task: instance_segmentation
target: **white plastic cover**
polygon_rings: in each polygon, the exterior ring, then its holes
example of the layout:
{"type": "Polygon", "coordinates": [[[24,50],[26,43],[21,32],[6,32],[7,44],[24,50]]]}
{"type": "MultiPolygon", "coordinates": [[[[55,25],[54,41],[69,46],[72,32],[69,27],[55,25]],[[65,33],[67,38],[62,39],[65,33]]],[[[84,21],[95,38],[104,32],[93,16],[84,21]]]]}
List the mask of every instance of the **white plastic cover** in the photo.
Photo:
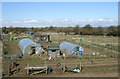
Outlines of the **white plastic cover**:
{"type": "MultiPolygon", "coordinates": [[[[38,48],[40,49],[41,48],[38,44],[27,38],[23,38],[25,39],[22,39],[19,43],[20,48],[23,54],[32,54],[31,49],[32,46],[35,46],[35,49],[38,48]]],[[[36,50],[37,52],[39,51],[37,50],[36,50]]]]}
{"type": "Polygon", "coordinates": [[[64,51],[68,51],[66,52],[70,55],[72,55],[76,50],[77,52],[77,48],[79,48],[79,51],[83,51],[83,48],[81,46],[77,45],[67,42],[62,42],[59,47],[60,47],[60,50],[64,51]]]}
{"type": "Polygon", "coordinates": [[[36,48],[36,54],[41,54],[42,52],[42,48],[40,44],[38,44],[36,48]]]}

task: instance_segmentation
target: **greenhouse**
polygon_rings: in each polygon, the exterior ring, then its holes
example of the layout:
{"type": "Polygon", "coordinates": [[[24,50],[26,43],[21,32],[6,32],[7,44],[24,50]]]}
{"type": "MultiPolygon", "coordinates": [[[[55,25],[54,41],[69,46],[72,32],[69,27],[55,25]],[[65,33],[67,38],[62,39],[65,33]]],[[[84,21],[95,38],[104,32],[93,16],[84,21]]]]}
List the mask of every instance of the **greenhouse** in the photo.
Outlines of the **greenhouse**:
{"type": "Polygon", "coordinates": [[[22,39],[19,43],[20,48],[23,54],[40,54],[42,51],[41,45],[36,43],[31,40],[27,38],[23,38],[25,39],[22,39]]]}
{"type": "Polygon", "coordinates": [[[70,55],[74,55],[72,54],[76,55],[76,52],[80,54],[82,51],[83,53],[83,48],[81,46],[77,45],[67,42],[62,42],[59,47],[60,47],[60,50],[65,51],[70,55]]]}

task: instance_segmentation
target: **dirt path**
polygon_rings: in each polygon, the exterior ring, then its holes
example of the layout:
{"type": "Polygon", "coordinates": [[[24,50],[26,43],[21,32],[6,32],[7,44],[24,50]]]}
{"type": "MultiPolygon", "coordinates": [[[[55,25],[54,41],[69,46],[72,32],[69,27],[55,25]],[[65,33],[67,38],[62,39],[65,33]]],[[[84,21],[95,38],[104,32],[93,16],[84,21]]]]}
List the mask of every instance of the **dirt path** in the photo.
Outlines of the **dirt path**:
{"type": "MultiPolygon", "coordinates": [[[[80,74],[79,73],[74,73],[71,75],[71,73],[63,74],[63,75],[54,75],[52,76],[52,75],[50,77],[118,77],[118,73],[117,72],[114,72],[114,73],[100,73],[100,74],[95,74],[95,73],[80,73],[80,74]]],[[[49,77],[49,76],[48,77],[49,77]]]]}

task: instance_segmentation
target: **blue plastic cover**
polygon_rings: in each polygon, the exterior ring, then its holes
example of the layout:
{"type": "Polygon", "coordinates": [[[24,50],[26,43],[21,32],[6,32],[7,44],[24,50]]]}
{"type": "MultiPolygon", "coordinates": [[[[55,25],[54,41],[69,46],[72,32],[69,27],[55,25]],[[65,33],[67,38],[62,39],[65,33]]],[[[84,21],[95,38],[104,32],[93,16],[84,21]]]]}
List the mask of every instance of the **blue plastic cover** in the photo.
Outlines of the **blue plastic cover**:
{"type": "Polygon", "coordinates": [[[80,50],[79,55],[82,55],[82,51],[81,52],[80,50]]]}

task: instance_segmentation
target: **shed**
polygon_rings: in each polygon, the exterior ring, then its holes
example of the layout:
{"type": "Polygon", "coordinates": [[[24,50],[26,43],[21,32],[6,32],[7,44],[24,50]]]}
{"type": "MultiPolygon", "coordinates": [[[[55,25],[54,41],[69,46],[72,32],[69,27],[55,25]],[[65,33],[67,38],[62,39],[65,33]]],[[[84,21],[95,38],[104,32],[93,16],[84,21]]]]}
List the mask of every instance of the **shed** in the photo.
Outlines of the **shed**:
{"type": "Polygon", "coordinates": [[[47,52],[49,56],[54,57],[55,57],[58,56],[56,57],[60,56],[60,52],[61,54],[59,46],[48,46],[47,50],[49,50],[47,52]]]}
{"type": "Polygon", "coordinates": [[[40,54],[42,51],[41,45],[36,43],[31,40],[27,38],[23,38],[25,39],[22,39],[19,43],[20,48],[23,54],[40,54]]]}
{"type": "Polygon", "coordinates": [[[83,53],[83,48],[81,46],[77,45],[67,42],[62,42],[59,47],[60,47],[60,50],[65,51],[70,55],[72,55],[77,52],[78,54],[81,50],[83,53]]]}
{"type": "Polygon", "coordinates": [[[34,38],[35,41],[38,42],[50,42],[50,36],[48,35],[35,35],[34,38]]]}
{"type": "Polygon", "coordinates": [[[33,32],[29,32],[28,35],[34,35],[34,33],[33,32]]]}

